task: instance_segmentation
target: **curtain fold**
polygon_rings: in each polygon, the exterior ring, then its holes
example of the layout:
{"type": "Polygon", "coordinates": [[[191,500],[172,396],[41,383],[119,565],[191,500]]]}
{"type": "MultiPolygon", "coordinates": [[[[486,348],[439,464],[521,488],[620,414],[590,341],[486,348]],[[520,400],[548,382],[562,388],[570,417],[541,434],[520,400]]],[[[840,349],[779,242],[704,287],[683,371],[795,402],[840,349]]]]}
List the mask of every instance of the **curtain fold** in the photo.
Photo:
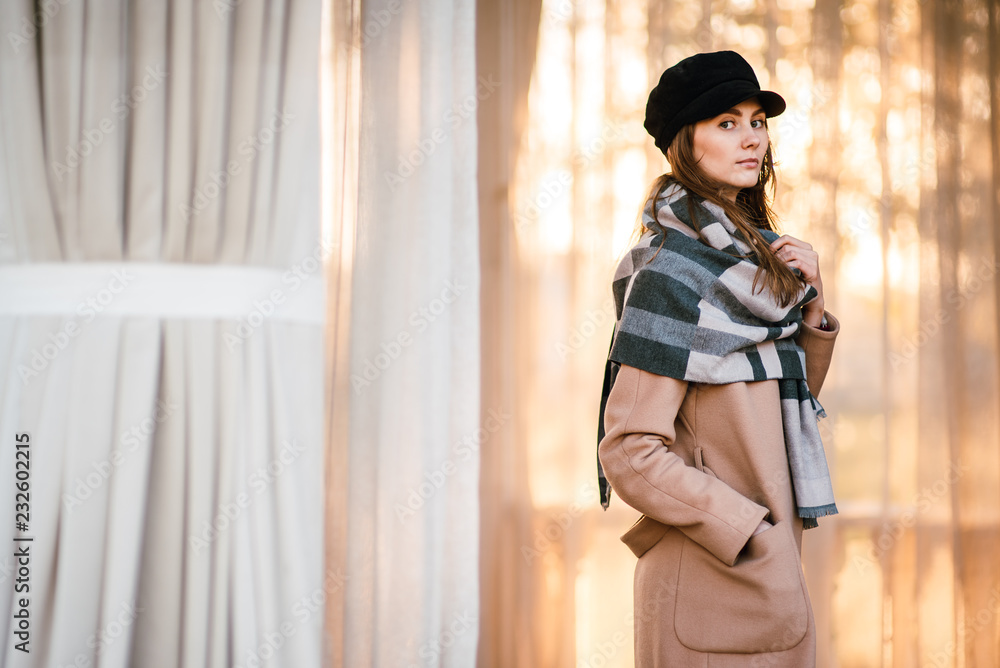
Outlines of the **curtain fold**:
{"type": "MultiPolygon", "coordinates": [[[[322,122],[324,157],[324,237],[330,249],[327,267],[327,353],[326,396],[332,398],[325,407],[328,462],[326,472],[326,561],[328,573],[344,574],[347,560],[348,486],[350,465],[349,430],[350,402],[340,399],[350,394],[350,322],[351,270],[358,195],[358,172],[357,165],[360,118],[360,2],[356,0],[329,0],[324,3],[322,58],[322,122]]],[[[326,602],[326,664],[339,667],[344,665],[345,625],[348,612],[344,588],[339,588],[326,602]]]]}
{"type": "MultiPolygon", "coordinates": [[[[822,141],[813,141],[810,149],[807,169],[811,196],[807,212],[811,241],[821,252],[821,269],[825,276],[835,275],[841,244],[837,228],[837,208],[838,176],[843,168],[840,146],[842,139],[839,121],[842,97],[835,94],[841,85],[844,34],[839,0],[817,0],[812,14],[811,43],[816,46],[809,52],[809,65],[812,70],[812,88],[806,102],[808,121],[814,137],[822,137],[822,141]]],[[[833,630],[831,610],[837,581],[830,574],[836,571],[841,539],[830,523],[820,523],[818,529],[809,533],[802,546],[803,562],[809,564],[806,574],[817,630],[817,654],[821,662],[834,654],[832,643],[833,630]]],[[[832,419],[829,424],[820,423],[828,454],[837,447],[832,419]]],[[[834,290],[827,295],[830,312],[838,313],[838,293],[834,290]]],[[[832,475],[837,475],[836,457],[828,457],[832,475]]],[[[779,79],[774,85],[782,85],[779,79]]],[[[785,178],[784,171],[778,175],[785,178]]]]}
{"type": "Polygon", "coordinates": [[[479,624],[478,666],[524,666],[545,664],[544,648],[554,640],[537,625],[545,619],[538,611],[542,585],[538,563],[525,562],[521,547],[531,542],[532,520],[527,460],[527,442],[523,428],[524,393],[527,368],[521,334],[528,328],[525,305],[535,300],[523,281],[515,230],[511,223],[511,189],[521,141],[528,119],[528,89],[533,69],[542,0],[505,4],[480,0],[477,4],[477,70],[481,79],[501,81],[499,89],[478,109],[479,137],[478,177],[480,222],[480,260],[482,264],[481,353],[482,382],[481,415],[515,416],[497,419],[481,449],[480,498],[480,580],[482,613],[479,624]]]}
{"type": "MultiPolygon", "coordinates": [[[[318,2],[249,2],[159,2],[3,3],[0,24],[8,39],[0,56],[0,258],[4,262],[0,330],[7,354],[0,398],[0,425],[5,433],[29,432],[32,440],[30,655],[19,651],[10,632],[0,642],[4,665],[320,666],[324,599],[343,586],[343,578],[323,576],[323,321],[321,279],[325,249],[319,236],[318,2]],[[58,262],[62,288],[30,271],[43,262],[58,262]]],[[[15,613],[13,581],[3,578],[0,595],[9,616],[15,613]]],[[[14,497],[7,479],[0,507],[12,517],[14,497]]],[[[13,462],[12,442],[5,438],[0,455],[13,462]]]]}
{"type": "Polygon", "coordinates": [[[332,489],[328,498],[328,521],[342,541],[329,547],[328,564],[343,568],[346,586],[332,606],[331,622],[343,625],[334,629],[333,664],[346,666],[473,665],[480,612],[477,579],[479,521],[480,355],[478,227],[476,174],[477,136],[476,109],[493,93],[475,70],[475,3],[469,0],[452,3],[403,3],[386,0],[366,3],[334,2],[331,25],[334,64],[332,92],[336,125],[332,128],[334,210],[331,234],[340,247],[334,265],[330,310],[349,320],[336,330],[331,363],[333,405],[328,410],[332,457],[343,470],[329,470],[332,489]]]}

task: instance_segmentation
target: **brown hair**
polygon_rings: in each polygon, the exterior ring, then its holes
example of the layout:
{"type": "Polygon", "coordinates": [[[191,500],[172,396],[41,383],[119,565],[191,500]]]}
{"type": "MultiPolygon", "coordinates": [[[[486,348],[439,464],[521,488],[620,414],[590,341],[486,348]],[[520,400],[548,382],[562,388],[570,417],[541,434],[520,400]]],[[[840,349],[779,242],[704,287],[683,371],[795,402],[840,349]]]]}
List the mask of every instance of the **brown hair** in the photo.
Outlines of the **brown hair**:
{"type": "MultiPolygon", "coordinates": [[[[720,206],[750,246],[749,257],[759,266],[751,288],[755,290],[760,282],[772,293],[781,305],[787,307],[795,300],[804,283],[774,252],[759,230],[764,229],[775,232],[775,217],[770,207],[769,188],[773,197],[776,182],[771,145],[767,148],[757,183],[753,187],[741,189],[734,202],[723,194],[729,186],[708,177],[700,168],[694,156],[694,124],[689,124],[682,127],[667,150],[667,156],[672,171],[662,175],[653,182],[646,203],[653,199],[652,211],[656,211],[656,202],[665,187],[673,182],[678,184],[694,197],[689,198],[692,222],[698,220],[694,214],[695,199],[705,200],[720,206]]],[[[703,241],[700,230],[696,230],[703,241]]]]}

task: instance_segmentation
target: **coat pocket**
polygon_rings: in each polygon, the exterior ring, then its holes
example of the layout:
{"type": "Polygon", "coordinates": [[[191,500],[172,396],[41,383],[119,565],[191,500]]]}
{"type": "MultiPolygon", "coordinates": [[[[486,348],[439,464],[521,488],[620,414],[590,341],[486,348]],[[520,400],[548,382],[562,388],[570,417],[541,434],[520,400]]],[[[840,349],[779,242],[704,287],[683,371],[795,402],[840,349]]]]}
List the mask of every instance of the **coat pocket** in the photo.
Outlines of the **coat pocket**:
{"type": "Polygon", "coordinates": [[[673,527],[658,522],[643,514],[626,533],[621,536],[621,540],[633,553],[638,558],[660,541],[663,536],[673,527]]]}
{"type": "Polygon", "coordinates": [[[713,653],[758,653],[783,651],[796,646],[806,636],[809,615],[797,547],[787,522],[781,522],[750,539],[744,552],[731,568],[692,540],[684,541],[680,558],[674,626],[678,640],[691,650],[713,653]]]}

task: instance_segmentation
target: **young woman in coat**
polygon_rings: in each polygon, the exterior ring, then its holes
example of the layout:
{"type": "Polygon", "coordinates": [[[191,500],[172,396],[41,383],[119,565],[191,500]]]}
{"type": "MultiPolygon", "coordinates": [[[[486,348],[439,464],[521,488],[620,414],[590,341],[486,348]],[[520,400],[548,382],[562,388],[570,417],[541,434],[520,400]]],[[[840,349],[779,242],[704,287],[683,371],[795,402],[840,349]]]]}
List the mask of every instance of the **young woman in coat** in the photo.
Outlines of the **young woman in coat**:
{"type": "Polygon", "coordinates": [[[840,325],[826,310],[817,253],[804,241],[774,233],[767,191],[773,192],[773,164],[766,120],[785,110],[782,97],[761,89],[750,65],[738,54],[728,51],[695,55],[666,70],[648,98],[645,126],[669,161],[671,172],[656,180],[643,212],[644,233],[618,266],[613,286],[618,316],[605,381],[599,449],[603,504],[611,490],[643,515],[622,539],[638,558],[634,580],[636,666],[804,668],[815,665],[815,628],[800,557],[802,531],[837,510],[816,419],[824,414],[818,400],[840,325]]]}

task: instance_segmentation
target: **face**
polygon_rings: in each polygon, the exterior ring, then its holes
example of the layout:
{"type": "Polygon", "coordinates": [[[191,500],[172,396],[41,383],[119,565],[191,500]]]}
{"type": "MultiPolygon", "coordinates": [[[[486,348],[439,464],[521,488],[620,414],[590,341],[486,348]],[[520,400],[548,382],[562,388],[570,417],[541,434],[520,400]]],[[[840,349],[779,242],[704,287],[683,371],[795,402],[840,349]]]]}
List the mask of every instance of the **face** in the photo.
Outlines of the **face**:
{"type": "Polygon", "coordinates": [[[713,118],[695,123],[693,143],[694,158],[705,175],[731,187],[724,194],[734,201],[740,189],[753,187],[757,182],[769,141],[765,123],[766,115],[756,98],[752,98],[713,118]]]}

